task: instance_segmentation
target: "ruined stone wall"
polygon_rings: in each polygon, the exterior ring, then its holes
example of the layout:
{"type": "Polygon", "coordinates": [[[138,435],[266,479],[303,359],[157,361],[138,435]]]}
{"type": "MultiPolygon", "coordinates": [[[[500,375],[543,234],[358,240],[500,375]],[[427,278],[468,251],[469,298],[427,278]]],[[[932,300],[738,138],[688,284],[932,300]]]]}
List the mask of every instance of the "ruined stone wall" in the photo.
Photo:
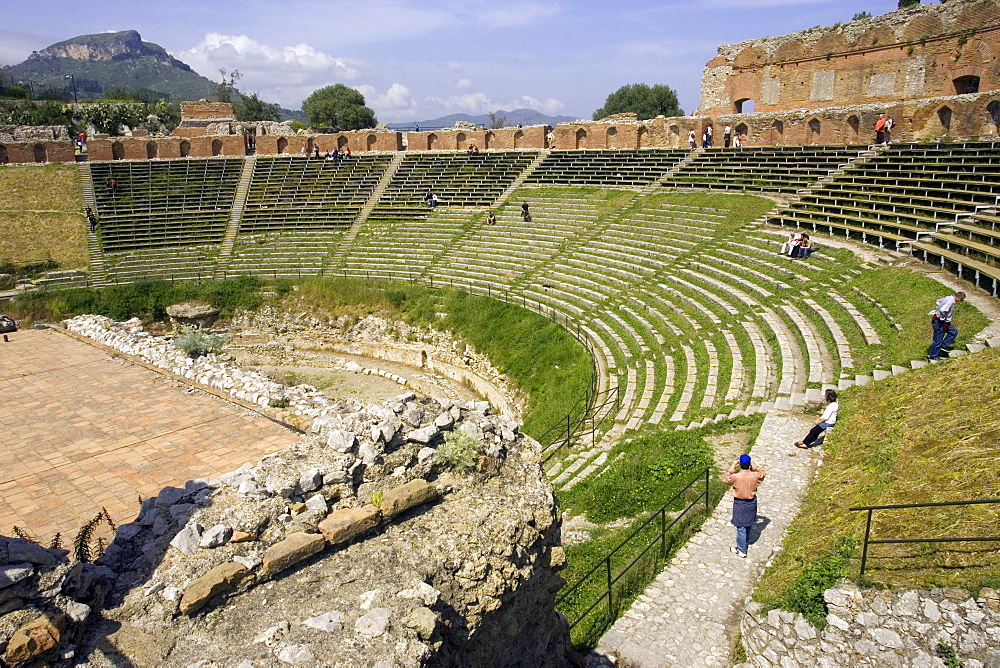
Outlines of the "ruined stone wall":
{"type": "Polygon", "coordinates": [[[553,129],[554,148],[562,150],[587,149],[688,148],[688,133],[693,130],[700,144],[701,133],[713,119],[706,117],[661,117],[639,121],[636,114],[626,113],[595,121],[581,120],[559,124],[553,129]]]}
{"type": "Polygon", "coordinates": [[[465,150],[471,145],[475,145],[481,150],[511,150],[524,149],[537,150],[546,148],[546,136],[549,126],[537,125],[520,128],[512,127],[496,129],[472,128],[448,128],[430,131],[408,132],[406,150],[410,152],[434,150],[465,150]]]}
{"type": "Polygon", "coordinates": [[[359,130],[355,131],[313,135],[312,139],[322,153],[335,150],[343,150],[349,147],[352,153],[360,153],[372,151],[392,152],[403,150],[403,136],[401,132],[384,130],[359,130]]]}
{"type": "Polygon", "coordinates": [[[68,140],[26,141],[17,141],[5,142],[0,139],[0,165],[4,164],[58,162],[75,162],[75,143],[68,140]]]}
{"type": "Polygon", "coordinates": [[[894,591],[861,590],[854,584],[844,581],[824,593],[828,607],[827,626],[818,631],[801,614],[778,610],[763,613],[759,604],[751,603],[741,617],[740,631],[748,662],[759,668],[790,665],[830,667],[845,666],[920,666],[943,665],[938,652],[939,644],[952,649],[964,666],[1000,666],[1000,595],[995,589],[983,588],[976,599],[963,590],[949,589],[894,591]]]}
{"type": "Polygon", "coordinates": [[[244,136],[234,135],[232,136],[197,136],[188,138],[176,136],[160,137],[101,137],[88,140],[88,159],[94,161],[164,159],[189,157],[198,158],[218,156],[241,157],[247,154],[244,136]]]}
{"type": "Polygon", "coordinates": [[[186,121],[213,122],[222,122],[237,121],[231,103],[212,102],[204,100],[199,101],[188,101],[180,103],[181,119],[182,124],[186,121]]]}
{"type": "Polygon", "coordinates": [[[922,5],[831,27],[816,28],[787,35],[720,45],[718,56],[709,61],[703,73],[701,103],[698,114],[714,116],[738,113],[744,100],[754,101],[753,112],[773,112],[873,104],[890,105],[901,101],[1000,90],[1000,0],[956,0],[938,5],[922,5]],[[973,77],[979,89],[971,88],[973,77]]]}

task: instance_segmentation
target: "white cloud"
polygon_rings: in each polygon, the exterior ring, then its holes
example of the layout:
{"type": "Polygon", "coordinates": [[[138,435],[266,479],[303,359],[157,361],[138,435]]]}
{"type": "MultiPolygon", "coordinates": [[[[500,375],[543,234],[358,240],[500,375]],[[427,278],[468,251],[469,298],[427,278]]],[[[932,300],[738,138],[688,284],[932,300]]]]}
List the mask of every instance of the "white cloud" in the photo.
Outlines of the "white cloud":
{"type": "Polygon", "coordinates": [[[559,12],[559,8],[554,5],[535,2],[520,2],[497,4],[490,2],[473,7],[466,17],[475,20],[481,24],[498,28],[508,28],[534,24],[550,18],[559,12]]]}
{"type": "Polygon", "coordinates": [[[237,85],[241,90],[260,91],[264,99],[278,99],[283,105],[296,104],[312,90],[329,83],[354,81],[373,68],[367,63],[359,59],[332,56],[305,43],[276,47],[261,43],[245,35],[227,35],[213,32],[205,35],[201,42],[189,49],[173,55],[191,66],[195,70],[212,79],[216,79],[219,68],[223,67],[230,71],[238,69],[244,77],[237,85]]]}
{"type": "Polygon", "coordinates": [[[411,92],[404,84],[394,83],[389,86],[385,93],[380,93],[371,85],[360,85],[355,88],[365,96],[366,105],[373,109],[378,117],[384,116],[395,118],[400,118],[405,116],[414,109],[414,100],[411,92]]]}
{"type": "Polygon", "coordinates": [[[423,120],[456,113],[463,113],[474,115],[486,113],[500,109],[532,108],[547,114],[556,114],[564,109],[565,105],[562,101],[552,98],[541,100],[530,95],[526,95],[503,101],[492,100],[485,92],[470,92],[448,96],[415,96],[407,86],[400,83],[392,83],[384,93],[369,85],[355,86],[365,97],[366,104],[373,109],[381,122],[393,122],[423,120]]]}
{"type": "Polygon", "coordinates": [[[454,87],[461,89],[471,88],[473,84],[471,80],[467,78],[462,78],[455,82],[454,87]]]}

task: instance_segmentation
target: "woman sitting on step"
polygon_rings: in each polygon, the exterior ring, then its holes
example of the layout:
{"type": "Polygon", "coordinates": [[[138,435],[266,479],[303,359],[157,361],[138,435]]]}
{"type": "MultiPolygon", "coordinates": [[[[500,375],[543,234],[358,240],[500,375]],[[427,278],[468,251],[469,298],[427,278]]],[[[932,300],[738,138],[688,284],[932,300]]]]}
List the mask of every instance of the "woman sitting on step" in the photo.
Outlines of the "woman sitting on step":
{"type": "Polygon", "coordinates": [[[839,406],[837,399],[837,392],[831,388],[825,391],[825,397],[827,402],[827,406],[822,415],[815,423],[815,426],[812,428],[804,439],[795,443],[796,446],[803,449],[811,447],[816,440],[829,428],[836,424],[839,406]]]}

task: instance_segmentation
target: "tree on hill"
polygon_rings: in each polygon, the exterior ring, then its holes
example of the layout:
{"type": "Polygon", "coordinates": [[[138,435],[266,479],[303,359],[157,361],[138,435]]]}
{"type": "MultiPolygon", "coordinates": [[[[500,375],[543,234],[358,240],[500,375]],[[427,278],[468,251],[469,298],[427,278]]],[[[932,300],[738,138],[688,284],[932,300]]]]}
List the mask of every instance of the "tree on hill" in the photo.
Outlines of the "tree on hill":
{"type": "Polygon", "coordinates": [[[919,5],[921,4],[920,0],[899,0],[898,4],[898,8],[906,8],[919,5]]]}
{"type": "Polygon", "coordinates": [[[279,120],[279,114],[277,105],[268,103],[260,99],[257,92],[249,95],[243,94],[240,100],[233,105],[235,115],[238,121],[275,121],[279,120]]]}
{"type": "Polygon", "coordinates": [[[236,83],[242,78],[242,73],[235,69],[229,74],[225,68],[219,68],[219,72],[221,76],[221,81],[218,85],[217,90],[217,98],[219,102],[230,103],[233,101],[236,83]]]}
{"type": "Polygon", "coordinates": [[[342,83],[321,88],[313,92],[303,103],[302,108],[306,115],[309,125],[316,128],[332,128],[338,130],[353,130],[373,127],[377,121],[373,111],[365,105],[364,95],[342,83]]]}
{"type": "Polygon", "coordinates": [[[630,112],[638,114],[639,119],[650,119],[658,115],[671,116],[681,116],[685,114],[679,106],[676,92],[668,86],[660,84],[650,86],[643,83],[638,84],[626,84],[608,96],[603,107],[595,111],[593,117],[595,121],[616,114],[630,112]]]}

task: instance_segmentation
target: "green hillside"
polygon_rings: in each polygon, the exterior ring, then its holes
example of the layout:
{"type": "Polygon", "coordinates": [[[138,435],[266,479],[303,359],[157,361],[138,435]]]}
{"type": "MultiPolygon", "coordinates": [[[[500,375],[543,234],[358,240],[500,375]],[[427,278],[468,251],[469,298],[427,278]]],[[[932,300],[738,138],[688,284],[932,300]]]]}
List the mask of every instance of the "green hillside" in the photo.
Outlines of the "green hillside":
{"type": "Polygon", "coordinates": [[[33,54],[26,60],[7,69],[4,75],[14,81],[30,82],[36,95],[48,90],[73,94],[66,76],[72,75],[80,99],[100,98],[111,91],[144,89],[168,96],[171,101],[193,100],[215,97],[218,84],[193,71],[188,65],[172,57],[159,45],[142,41],[138,32],[130,30],[121,32],[79,36],[50,46],[33,54]]]}

